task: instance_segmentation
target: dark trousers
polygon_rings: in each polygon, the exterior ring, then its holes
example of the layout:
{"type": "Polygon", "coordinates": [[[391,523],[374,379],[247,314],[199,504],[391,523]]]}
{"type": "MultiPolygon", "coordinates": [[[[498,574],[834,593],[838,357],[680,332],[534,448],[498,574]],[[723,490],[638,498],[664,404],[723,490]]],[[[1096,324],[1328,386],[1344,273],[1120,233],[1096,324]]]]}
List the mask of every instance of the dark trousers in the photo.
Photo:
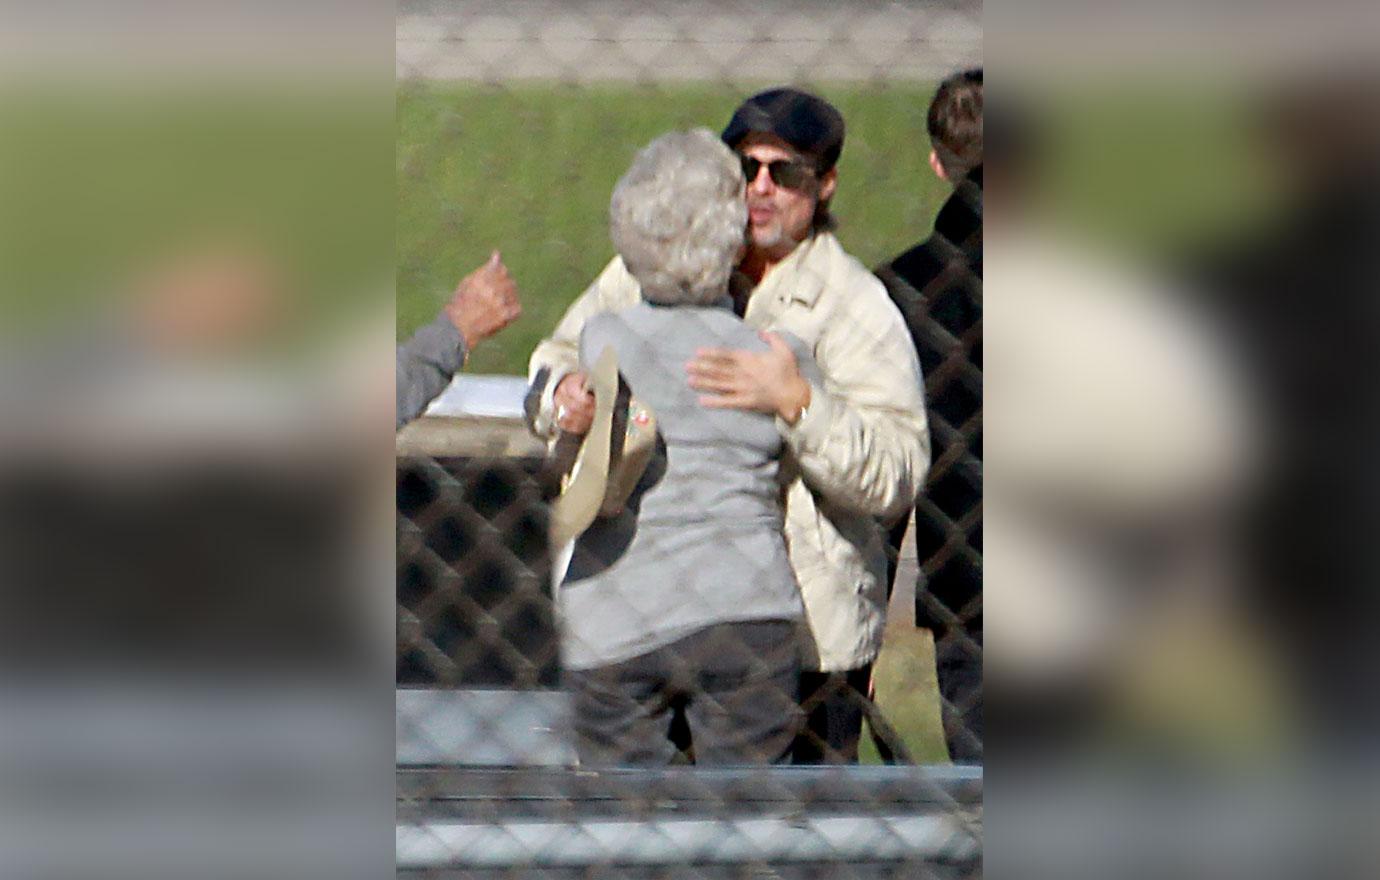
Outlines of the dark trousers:
{"type": "Polygon", "coordinates": [[[983,759],[983,663],[979,647],[972,644],[971,638],[950,636],[936,641],[936,662],[939,690],[942,701],[942,717],[946,742],[951,760],[955,763],[980,764],[983,759]]]}
{"type": "MultiPolygon", "coordinates": [[[[953,763],[982,763],[983,711],[983,694],[982,623],[981,614],[963,620],[957,613],[981,593],[980,571],[969,579],[946,577],[967,572],[968,566],[960,559],[954,559],[935,578],[942,583],[919,585],[916,609],[916,626],[929,628],[934,635],[938,688],[942,699],[941,712],[947,749],[953,763]],[[936,599],[954,612],[956,621],[952,623],[929,611],[926,603],[936,599]],[[945,586],[957,581],[957,588],[950,587],[942,597],[933,594],[934,587],[945,586]]],[[[906,517],[890,530],[888,546],[888,599],[894,585],[902,542],[909,523],[906,517]]]]}
{"type": "Polygon", "coordinates": [[[857,763],[864,712],[862,700],[868,696],[872,668],[869,664],[862,668],[844,672],[827,673],[808,671],[802,672],[800,678],[800,698],[805,717],[804,727],[794,745],[792,764],[828,764],[857,763]]]}
{"type": "Polygon", "coordinates": [[[565,681],[573,696],[575,745],[582,766],[628,765],[657,766],[673,763],[682,750],[698,765],[725,765],[785,763],[800,728],[800,712],[796,697],[800,668],[800,626],[792,621],[756,621],[719,624],[702,629],[667,646],[626,661],[594,669],[565,671],[565,681]]]}

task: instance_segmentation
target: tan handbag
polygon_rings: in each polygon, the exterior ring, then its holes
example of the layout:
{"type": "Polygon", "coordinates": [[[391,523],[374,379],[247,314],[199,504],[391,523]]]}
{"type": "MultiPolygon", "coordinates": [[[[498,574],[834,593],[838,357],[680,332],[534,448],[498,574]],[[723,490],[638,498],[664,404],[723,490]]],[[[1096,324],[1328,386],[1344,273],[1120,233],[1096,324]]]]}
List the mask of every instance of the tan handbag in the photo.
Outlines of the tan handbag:
{"type": "Polygon", "coordinates": [[[551,507],[551,539],[553,547],[560,547],[580,534],[600,516],[609,517],[620,513],[647,467],[656,447],[657,422],[651,410],[633,397],[618,373],[616,352],[607,346],[601,353],[590,375],[590,383],[595,399],[595,412],[592,426],[581,442],[569,472],[562,480],[562,491],[551,507]]]}

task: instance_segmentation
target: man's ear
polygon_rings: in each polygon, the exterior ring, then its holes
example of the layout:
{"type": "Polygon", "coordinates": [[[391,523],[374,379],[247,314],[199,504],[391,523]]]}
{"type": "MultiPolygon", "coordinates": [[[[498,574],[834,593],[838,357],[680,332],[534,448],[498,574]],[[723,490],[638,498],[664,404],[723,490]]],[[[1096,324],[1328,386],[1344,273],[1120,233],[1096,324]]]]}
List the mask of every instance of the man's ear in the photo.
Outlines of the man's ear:
{"type": "Polygon", "coordinates": [[[837,168],[833,167],[820,178],[819,201],[826,202],[831,199],[835,191],[837,182],[837,168]]]}
{"type": "Polygon", "coordinates": [[[936,151],[932,149],[929,155],[929,163],[932,170],[941,180],[948,181],[949,177],[936,151]]]}

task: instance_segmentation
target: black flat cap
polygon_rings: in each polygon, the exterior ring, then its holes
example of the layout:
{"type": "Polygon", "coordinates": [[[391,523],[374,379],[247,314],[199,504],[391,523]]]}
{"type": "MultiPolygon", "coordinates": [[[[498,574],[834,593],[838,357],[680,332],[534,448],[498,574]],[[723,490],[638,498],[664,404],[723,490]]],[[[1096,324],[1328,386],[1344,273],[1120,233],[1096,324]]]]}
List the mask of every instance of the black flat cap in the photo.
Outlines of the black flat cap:
{"type": "Polygon", "coordinates": [[[831,104],[813,95],[791,88],[779,88],[757,94],[744,102],[736,111],[722,134],[722,140],[733,149],[750,133],[768,133],[779,137],[801,153],[814,158],[820,173],[826,172],[837,163],[843,145],[845,128],[842,116],[831,104]]]}

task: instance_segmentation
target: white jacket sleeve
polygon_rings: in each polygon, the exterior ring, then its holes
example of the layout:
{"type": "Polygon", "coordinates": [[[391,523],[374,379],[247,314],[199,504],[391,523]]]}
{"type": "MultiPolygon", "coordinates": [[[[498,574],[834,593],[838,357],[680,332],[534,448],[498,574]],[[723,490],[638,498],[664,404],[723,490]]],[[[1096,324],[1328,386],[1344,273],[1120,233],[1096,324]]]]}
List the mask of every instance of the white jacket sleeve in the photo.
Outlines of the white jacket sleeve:
{"type": "Polygon", "coordinates": [[[537,345],[529,361],[527,414],[530,426],[537,435],[550,438],[557,433],[554,421],[553,393],[562,378],[579,368],[579,337],[588,318],[601,312],[618,310],[634,304],[640,296],[640,288],[619,257],[615,257],[592,283],[569,307],[551,334],[537,345]]]}
{"type": "Polygon", "coordinates": [[[820,374],[806,377],[811,383],[811,403],[793,426],[777,421],[807,485],[831,505],[889,519],[902,515],[912,506],[929,467],[930,446],[920,372],[913,345],[903,321],[878,281],[870,279],[849,293],[845,315],[829,321],[814,348],[820,374]]]}

